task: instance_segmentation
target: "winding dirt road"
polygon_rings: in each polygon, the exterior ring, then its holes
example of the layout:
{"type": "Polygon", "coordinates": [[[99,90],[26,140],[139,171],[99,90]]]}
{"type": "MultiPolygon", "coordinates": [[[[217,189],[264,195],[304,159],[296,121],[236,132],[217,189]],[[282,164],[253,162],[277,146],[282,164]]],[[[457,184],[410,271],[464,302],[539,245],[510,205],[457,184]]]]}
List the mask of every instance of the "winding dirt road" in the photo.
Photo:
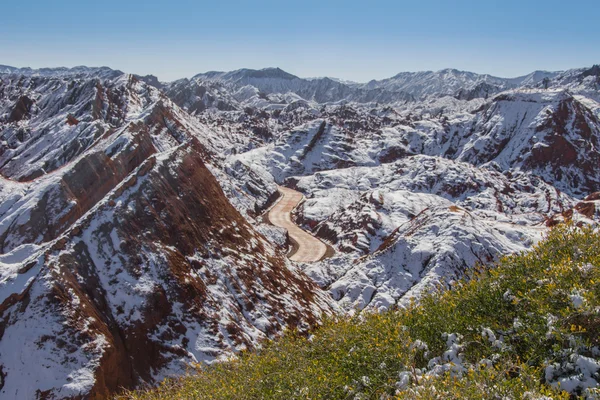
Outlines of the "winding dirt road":
{"type": "Polygon", "coordinates": [[[284,228],[288,231],[290,238],[295,245],[288,258],[293,261],[310,263],[318,261],[324,258],[328,253],[328,246],[307,232],[303,230],[291,221],[291,212],[300,202],[304,198],[301,193],[285,187],[277,186],[281,196],[277,203],[271,209],[268,213],[268,218],[272,225],[284,228]]]}

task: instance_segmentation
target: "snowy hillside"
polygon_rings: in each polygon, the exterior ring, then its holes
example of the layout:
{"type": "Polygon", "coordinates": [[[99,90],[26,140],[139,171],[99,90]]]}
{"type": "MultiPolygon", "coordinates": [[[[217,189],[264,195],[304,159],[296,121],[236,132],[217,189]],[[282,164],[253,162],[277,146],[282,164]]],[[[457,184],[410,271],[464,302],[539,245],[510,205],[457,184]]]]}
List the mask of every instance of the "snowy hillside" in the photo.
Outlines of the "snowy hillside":
{"type": "Polygon", "coordinates": [[[303,79],[276,68],[205,73],[172,82],[160,82],[156,77],[133,75],[103,67],[29,69],[0,66],[0,395],[7,398],[107,397],[122,387],[135,388],[184,371],[193,363],[214,361],[278,335],[286,328],[310,329],[323,315],[340,311],[379,310],[417,300],[435,285],[449,284],[470,268],[510,253],[528,250],[553,226],[566,221],[591,225],[600,220],[600,70],[597,66],[558,72],[537,71],[519,78],[501,78],[449,69],[435,72],[402,73],[385,80],[357,83],[328,78],[303,79]],[[285,256],[292,243],[284,230],[265,223],[264,213],[278,199],[277,184],[300,190],[306,198],[293,213],[295,222],[336,250],[332,257],[313,264],[292,263],[285,256]]]}
{"type": "MultiPolygon", "coordinates": [[[[549,226],[569,218],[589,222],[598,218],[595,204],[581,203],[583,198],[599,190],[597,142],[600,137],[599,105],[594,99],[571,91],[551,82],[548,89],[534,88],[511,89],[486,99],[433,98],[399,107],[371,107],[358,104],[323,107],[315,120],[283,132],[266,146],[230,157],[304,192],[307,199],[297,212],[297,222],[337,248],[338,255],[317,265],[306,266],[306,271],[348,309],[367,307],[379,308],[406,301],[437,282],[446,282],[461,275],[465,269],[508,253],[525,250],[540,239],[549,226]],[[577,210],[586,210],[587,216],[577,210]]],[[[534,73],[526,81],[545,78],[548,74],[534,73]]],[[[457,84],[455,75],[447,84],[457,84]]]]}

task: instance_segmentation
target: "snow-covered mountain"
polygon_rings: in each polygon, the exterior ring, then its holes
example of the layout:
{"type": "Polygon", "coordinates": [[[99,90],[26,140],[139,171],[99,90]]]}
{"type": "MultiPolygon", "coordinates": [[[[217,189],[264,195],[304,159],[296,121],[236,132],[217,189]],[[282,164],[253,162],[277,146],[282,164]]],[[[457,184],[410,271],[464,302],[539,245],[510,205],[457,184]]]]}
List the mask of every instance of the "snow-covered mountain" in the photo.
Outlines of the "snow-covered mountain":
{"type": "MultiPolygon", "coordinates": [[[[597,75],[582,68],[565,71],[536,71],[523,76],[512,78],[504,78],[453,69],[446,69],[438,71],[402,72],[390,78],[379,80],[373,80],[367,83],[356,83],[328,77],[318,78],[300,78],[278,68],[266,68],[261,70],[243,69],[227,72],[218,72],[214,71],[198,74],[189,80],[176,81],[171,87],[180,87],[170,91],[175,96],[180,96],[182,82],[186,89],[193,86],[205,88],[217,84],[228,87],[229,94],[237,91],[245,94],[243,102],[254,96],[268,101],[269,95],[295,95],[307,101],[312,101],[320,104],[344,102],[400,104],[447,96],[451,96],[461,100],[486,99],[508,89],[543,87],[543,88],[581,85],[586,76],[597,75]]],[[[224,103],[220,103],[217,107],[221,109],[234,107],[227,99],[223,99],[224,103]]]]}
{"type": "Polygon", "coordinates": [[[562,72],[536,71],[525,76],[514,78],[501,78],[485,74],[484,75],[453,69],[445,69],[440,71],[410,72],[402,72],[390,78],[378,81],[374,80],[359,86],[370,89],[384,89],[388,91],[401,91],[406,92],[420,99],[433,95],[438,96],[442,95],[458,96],[462,98],[469,99],[476,97],[488,97],[503,90],[529,85],[534,85],[546,79],[551,79],[557,76],[562,72]]]}
{"type": "Polygon", "coordinates": [[[69,77],[71,78],[76,76],[85,77],[94,76],[111,77],[115,77],[123,74],[123,72],[106,67],[96,67],[78,66],[70,68],[65,67],[45,68],[33,69],[28,67],[22,68],[18,68],[4,65],[0,65],[0,74],[9,74],[34,77],[69,77]]]}
{"type": "Polygon", "coordinates": [[[307,277],[290,264],[272,238],[282,234],[250,223],[252,213],[265,206],[276,187],[239,167],[234,177],[216,179],[224,168],[214,150],[219,139],[171,101],[161,92],[130,75],[118,74],[108,80],[93,73],[83,78],[78,71],[74,76],[2,76],[3,119],[0,125],[2,141],[2,176],[0,180],[0,309],[2,332],[0,339],[1,395],[8,398],[106,397],[120,388],[156,382],[168,374],[184,373],[192,362],[209,361],[278,334],[285,327],[309,328],[331,307],[329,298],[307,277]],[[248,185],[255,185],[253,201],[233,199],[245,196],[248,185]],[[25,98],[29,98],[25,112],[20,112],[25,98]]]}
{"type": "Polygon", "coordinates": [[[600,219],[600,70],[597,66],[558,72],[535,72],[519,78],[501,78],[448,69],[436,72],[402,73],[388,79],[361,84],[328,78],[303,79],[276,68],[205,73],[173,82],[160,82],[156,77],[132,75],[104,67],[30,69],[0,66],[0,396],[11,398],[107,397],[119,388],[153,384],[169,374],[183,373],[191,362],[209,362],[278,335],[285,327],[310,328],[326,313],[401,306],[438,284],[449,284],[471,267],[532,246],[550,227],[565,220],[592,224],[600,219]],[[290,244],[285,232],[264,222],[263,214],[277,198],[276,183],[294,187],[307,197],[294,214],[297,223],[331,245],[336,255],[315,264],[295,265],[284,256],[290,244]]]}
{"type": "Polygon", "coordinates": [[[329,78],[323,78],[303,79],[288,73],[278,68],[266,68],[261,70],[243,69],[230,72],[210,72],[196,75],[191,79],[200,82],[217,82],[226,83],[238,88],[249,86],[256,88],[260,92],[267,94],[280,93],[280,94],[293,93],[306,100],[321,103],[347,102],[352,101],[362,103],[392,103],[409,101],[413,99],[409,94],[399,90],[389,91],[379,88],[365,88],[357,87],[329,78]]]}

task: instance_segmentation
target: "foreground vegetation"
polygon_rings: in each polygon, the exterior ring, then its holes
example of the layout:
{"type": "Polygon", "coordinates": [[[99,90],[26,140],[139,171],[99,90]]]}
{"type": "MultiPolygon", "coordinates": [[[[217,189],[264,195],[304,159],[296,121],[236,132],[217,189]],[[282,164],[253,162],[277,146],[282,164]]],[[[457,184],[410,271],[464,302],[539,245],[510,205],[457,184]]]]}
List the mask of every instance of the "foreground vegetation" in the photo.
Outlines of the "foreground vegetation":
{"type": "Polygon", "coordinates": [[[164,382],[159,388],[150,391],[126,393],[123,398],[134,399],[404,399],[471,399],[494,398],[527,399],[583,397],[600,398],[600,392],[593,388],[600,379],[600,235],[587,228],[558,227],[541,243],[526,254],[506,257],[496,266],[479,270],[449,290],[438,290],[408,309],[328,320],[308,338],[291,332],[257,351],[243,353],[236,359],[200,369],[198,374],[164,382]]]}

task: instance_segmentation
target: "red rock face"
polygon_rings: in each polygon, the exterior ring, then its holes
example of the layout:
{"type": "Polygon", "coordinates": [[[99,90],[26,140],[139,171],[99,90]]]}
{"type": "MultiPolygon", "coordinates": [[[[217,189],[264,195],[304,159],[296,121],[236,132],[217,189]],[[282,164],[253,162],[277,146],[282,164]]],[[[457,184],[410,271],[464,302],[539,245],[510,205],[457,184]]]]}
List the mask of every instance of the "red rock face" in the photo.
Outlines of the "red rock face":
{"type": "Polygon", "coordinates": [[[585,200],[589,201],[596,200],[600,200],[600,192],[594,192],[586,197],[585,200]]]}
{"type": "Polygon", "coordinates": [[[600,144],[599,138],[600,130],[600,122],[592,112],[571,96],[559,103],[557,109],[536,131],[546,133],[545,146],[535,147],[531,150],[531,156],[525,160],[524,165],[527,169],[542,170],[550,166],[551,171],[553,180],[570,182],[570,186],[581,188],[581,192],[588,193],[597,190],[600,179],[597,168],[600,163],[600,154],[597,149],[600,144]]]}
{"type": "Polygon", "coordinates": [[[541,167],[549,164],[556,167],[572,165],[577,161],[577,152],[573,145],[566,139],[562,136],[555,135],[548,138],[549,145],[532,149],[532,157],[528,161],[528,165],[531,167],[541,167]]]}
{"type": "Polygon", "coordinates": [[[15,104],[13,109],[11,113],[8,118],[9,123],[13,122],[17,122],[22,120],[26,118],[30,115],[31,108],[34,103],[30,98],[26,96],[22,96],[15,104]]]}
{"type": "Polygon", "coordinates": [[[579,202],[575,207],[576,210],[581,214],[585,216],[590,219],[593,219],[596,213],[596,204],[593,202],[579,202]]]}
{"type": "Polygon", "coordinates": [[[78,124],[79,122],[79,120],[73,116],[69,114],[67,117],[66,123],[70,125],[70,126],[74,126],[78,124]]]}
{"type": "Polygon", "coordinates": [[[597,191],[600,184],[600,175],[597,167],[600,162],[600,122],[592,104],[566,91],[551,90],[508,91],[497,96],[476,113],[472,123],[458,129],[456,135],[449,140],[456,143],[446,155],[477,165],[481,165],[492,162],[503,171],[510,171],[516,168],[532,173],[571,195],[582,196],[597,191]]]}

